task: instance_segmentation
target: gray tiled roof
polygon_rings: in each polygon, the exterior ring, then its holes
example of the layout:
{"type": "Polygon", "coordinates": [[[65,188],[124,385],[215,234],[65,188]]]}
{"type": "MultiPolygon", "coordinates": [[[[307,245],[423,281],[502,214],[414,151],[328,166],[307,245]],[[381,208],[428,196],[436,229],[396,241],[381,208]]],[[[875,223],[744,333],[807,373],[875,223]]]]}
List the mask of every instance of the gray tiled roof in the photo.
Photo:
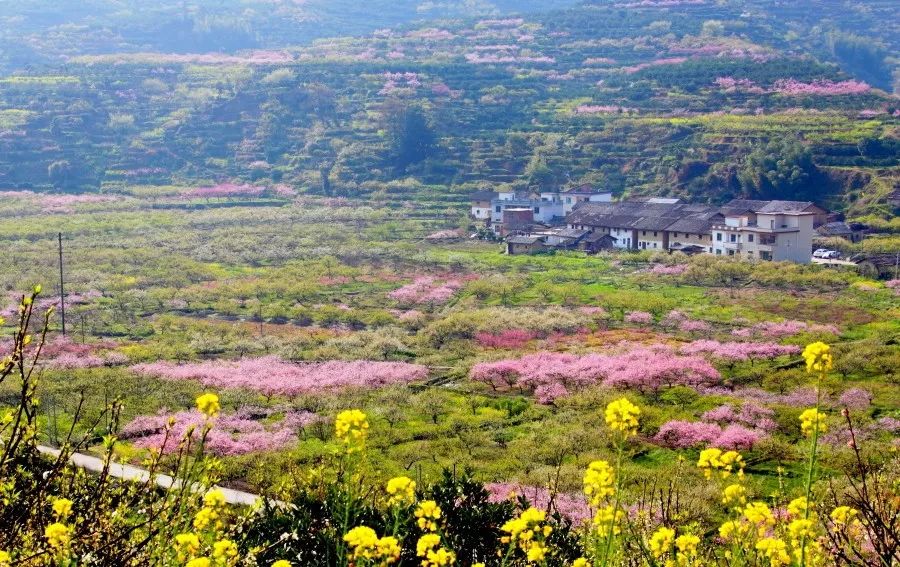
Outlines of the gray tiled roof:
{"type": "Polygon", "coordinates": [[[506,238],[506,243],[517,244],[534,244],[540,242],[541,238],[537,236],[511,236],[506,238]]]}
{"type": "Polygon", "coordinates": [[[750,200],[736,199],[727,203],[723,208],[730,212],[748,210],[757,213],[770,214],[789,213],[812,212],[808,210],[814,208],[819,209],[813,202],[807,201],[764,200],[750,200]]]}
{"type": "Polygon", "coordinates": [[[480,191],[473,192],[470,196],[470,201],[490,201],[497,198],[498,193],[491,191],[484,190],[480,191]]]}
{"type": "Polygon", "coordinates": [[[586,203],[572,212],[566,220],[570,224],[641,230],[664,230],[691,233],[708,232],[713,221],[721,217],[718,208],[707,205],[633,202],[621,202],[617,203],[586,203]]]}

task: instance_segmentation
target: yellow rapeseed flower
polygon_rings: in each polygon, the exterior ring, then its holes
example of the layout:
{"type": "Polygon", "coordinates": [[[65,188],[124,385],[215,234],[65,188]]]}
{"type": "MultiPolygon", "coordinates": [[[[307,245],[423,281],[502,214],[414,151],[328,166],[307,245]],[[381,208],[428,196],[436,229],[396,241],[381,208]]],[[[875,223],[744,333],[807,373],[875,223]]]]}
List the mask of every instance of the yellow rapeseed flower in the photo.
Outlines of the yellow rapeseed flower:
{"type": "Polygon", "coordinates": [[[192,533],[180,533],[175,536],[175,546],[180,558],[184,559],[193,555],[199,550],[200,544],[198,536],[192,533]]]}
{"type": "MultiPolygon", "coordinates": [[[[589,567],[590,564],[586,558],[581,557],[579,558],[578,558],[573,562],[571,567],[589,567]]],[[[484,567],[483,565],[482,563],[482,567],[484,567]]],[[[475,565],[472,566],[475,567],[475,565]]]]}
{"type": "Polygon", "coordinates": [[[209,558],[205,557],[199,557],[190,560],[186,563],[185,567],[211,567],[212,563],[209,558]]]}
{"type": "Polygon", "coordinates": [[[751,523],[756,525],[758,533],[761,535],[765,534],[767,530],[775,525],[775,519],[770,509],[766,503],[757,501],[748,503],[743,510],[744,517],[751,523]]]}
{"type": "Polygon", "coordinates": [[[742,457],[737,451],[730,451],[724,452],[720,449],[716,448],[708,448],[701,451],[697,465],[703,471],[706,478],[710,478],[713,471],[719,470],[722,478],[728,478],[737,468],[737,473],[738,477],[743,477],[744,462],[742,457]]]}
{"type": "Polygon", "coordinates": [[[719,534],[721,538],[727,541],[732,539],[735,536],[741,538],[749,532],[749,525],[743,521],[738,520],[736,521],[725,521],[719,528],[719,534]]]}
{"type": "Polygon", "coordinates": [[[626,435],[636,435],[639,423],[638,419],[641,413],[640,408],[633,404],[626,398],[623,397],[608,404],[605,410],[605,419],[607,424],[611,429],[622,432],[626,435]]]}
{"type": "Polygon", "coordinates": [[[388,564],[396,562],[400,558],[401,552],[400,544],[398,539],[392,536],[385,536],[378,539],[376,543],[376,554],[384,563],[388,564]]]}
{"type": "Polygon", "coordinates": [[[289,561],[285,560],[278,560],[273,563],[272,563],[271,567],[292,567],[292,565],[289,561]]]}
{"type": "Polygon", "coordinates": [[[407,477],[401,476],[390,479],[387,483],[386,491],[389,496],[389,505],[405,506],[411,504],[415,501],[415,494],[416,482],[407,477]]]}
{"type": "Polygon", "coordinates": [[[9,553],[0,549],[0,567],[9,567],[11,564],[11,557],[9,553]]]}
{"type": "Polygon", "coordinates": [[[813,520],[799,518],[790,522],[788,526],[788,532],[794,545],[798,546],[803,539],[811,539],[815,534],[815,524],[813,520]]]}
{"type": "Polygon", "coordinates": [[[732,484],[723,489],[723,494],[722,503],[726,505],[733,504],[737,504],[742,505],[746,503],[746,490],[741,484],[732,484]]]}
{"type": "Polygon", "coordinates": [[[439,535],[432,533],[428,533],[421,536],[418,540],[416,546],[417,556],[421,557],[425,557],[428,551],[431,550],[440,545],[441,539],[439,535]]]}
{"type": "Polygon", "coordinates": [[[589,498],[591,505],[597,506],[606,498],[614,494],[615,474],[613,469],[607,461],[598,460],[590,463],[583,478],[584,492],[589,498]]]}
{"type": "Polygon", "coordinates": [[[534,541],[528,547],[526,553],[527,560],[533,563],[539,563],[543,561],[546,555],[547,550],[544,544],[538,541],[534,541]]]}
{"type": "Polygon", "coordinates": [[[365,440],[368,433],[369,425],[366,414],[357,409],[341,411],[336,417],[335,424],[335,433],[337,438],[348,446],[349,450],[357,449],[365,440]]]}
{"type": "Polygon", "coordinates": [[[787,552],[787,546],[784,541],[777,538],[767,537],[759,540],[756,545],[756,550],[762,553],[769,561],[770,567],[780,567],[790,564],[790,558],[787,552]]]}
{"type": "Polygon", "coordinates": [[[193,527],[198,530],[204,530],[214,521],[218,519],[218,514],[213,508],[204,507],[196,514],[193,520],[193,527]]]}
{"type": "Polygon", "coordinates": [[[235,542],[225,539],[213,543],[213,558],[217,560],[217,563],[224,565],[230,565],[234,563],[238,556],[238,548],[235,542]]]}
{"type": "Polygon", "coordinates": [[[200,395],[196,399],[196,406],[198,410],[209,418],[213,418],[219,413],[220,409],[219,398],[216,394],[210,393],[200,395]]]}
{"type": "Polygon", "coordinates": [[[823,373],[832,369],[833,363],[833,359],[830,350],[830,346],[821,342],[815,342],[806,346],[802,354],[803,358],[805,359],[808,373],[819,372],[823,373]]]}
{"type": "Polygon", "coordinates": [[[53,501],[52,508],[57,518],[64,521],[71,513],[73,504],[71,500],[64,498],[58,498],[53,501]]]}
{"type": "Polygon", "coordinates": [[[608,534],[611,530],[614,535],[621,533],[621,524],[625,517],[623,510],[616,510],[613,505],[602,507],[597,509],[593,519],[593,523],[596,527],[598,532],[608,534]]]}
{"type": "Polygon", "coordinates": [[[204,495],[204,506],[212,508],[219,508],[225,506],[226,502],[225,496],[221,489],[213,488],[204,495]]]}
{"type": "Polygon", "coordinates": [[[808,502],[806,497],[798,497],[790,502],[787,507],[788,512],[795,517],[805,517],[808,506],[808,502]]]}
{"type": "Polygon", "coordinates": [[[670,552],[675,538],[675,530],[665,527],[660,527],[651,537],[649,541],[649,548],[654,557],[658,559],[670,552]]]}
{"type": "Polygon", "coordinates": [[[46,526],[44,534],[48,544],[52,547],[58,549],[65,548],[71,542],[71,536],[70,529],[62,523],[57,522],[46,526]]]}
{"type": "Polygon", "coordinates": [[[831,512],[830,517],[835,524],[840,525],[846,525],[858,515],[858,511],[848,506],[838,506],[831,512]]]}
{"type": "Polygon", "coordinates": [[[428,552],[422,564],[423,567],[440,567],[452,565],[456,559],[454,552],[444,548],[440,548],[428,552]]]}
{"type": "Polygon", "coordinates": [[[820,412],[814,408],[810,408],[801,413],[800,417],[801,427],[801,432],[806,436],[811,436],[817,428],[819,434],[825,433],[827,429],[824,413],[820,412]]]}
{"type": "Polygon", "coordinates": [[[427,500],[420,503],[415,510],[414,514],[417,519],[417,524],[422,531],[437,531],[437,522],[441,517],[441,509],[434,500],[427,500]]]}
{"type": "Polygon", "coordinates": [[[376,532],[372,529],[366,526],[359,526],[352,529],[345,534],[343,540],[349,544],[351,558],[356,559],[372,559],[376,557],[376,547],[378,540],[376,532]]]}

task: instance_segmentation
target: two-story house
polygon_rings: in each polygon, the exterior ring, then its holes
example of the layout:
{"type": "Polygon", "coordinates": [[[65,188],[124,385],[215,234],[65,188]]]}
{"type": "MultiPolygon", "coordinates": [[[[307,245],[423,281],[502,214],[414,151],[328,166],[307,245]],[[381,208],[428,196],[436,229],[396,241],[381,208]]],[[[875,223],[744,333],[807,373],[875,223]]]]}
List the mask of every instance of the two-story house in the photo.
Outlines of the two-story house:
{"type": "Polygon", "coordinates": [[[742,258],[810,263],[815,219],[824,211],[809,202],[785,201],[757,201],[735,200],[723,207],[724,222],[712,225],[713,250],[716,255],[738,256],[742,258]]]}

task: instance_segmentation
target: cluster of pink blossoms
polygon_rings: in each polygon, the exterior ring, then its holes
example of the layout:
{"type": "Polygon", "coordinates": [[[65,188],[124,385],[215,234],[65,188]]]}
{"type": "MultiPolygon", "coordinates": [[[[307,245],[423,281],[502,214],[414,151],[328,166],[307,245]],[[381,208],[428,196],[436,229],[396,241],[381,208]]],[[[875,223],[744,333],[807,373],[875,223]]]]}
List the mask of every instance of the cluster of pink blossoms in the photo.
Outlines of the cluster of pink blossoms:
{"type": "Polygon", "coordinates": [[[159,362],[135,365],[129,368],[134,372],[167,380],[195,380],[206,386],[227,389],[246,389],[260,392],[268,396],[293,396],[331,391],[347,388],[376,388],[392,384],[405,383],[425,379],[429,373],[426,366],[401,362],[359,361],[330,361],[318,363],[291,363],[274,356],[233,361],[213,361],[179,364],[168,362],[159,362]]]}
{"type": "Polygon", "coordinates": [[[522,391],[532,391],[540,402],[549,403],[558,398],[568,395],[570,391],[597,384],[622,388],[631,388],[643,391],[655,391],[664,386],[682,385],[693,386],[717,384],[722,379],[717,370],[701,357],[679,355],[669,348],[663,346],[647,347],[639,346],[618,354],[598,354],[576,355],[565,353],[541,352],[518,358],[476,364],[470,371],[471,379],[486,383],[498,390],[518,389],[522,391]]]}
{"type": "Polygon", "coordinates": [[[530,505],[540,510],[557,512],[562,516],[568,519],[575,525],[582,525],[592,518],[591,510],[583,495],[576,493],[553,493],[544,487],[530,486],[515,483],[505,482],[501,483],[489,483],[484,486],[489,494],[489,502],[517,501],[519,497],[524,497],[530,505]]]}
{"type": "Polygon", "coordinates": [[[730,425],[724,428],[714,423],[692,422],[677,420],[673,420],[662,425],[658,433],[654,436],[653,441],[662,446],[675,449],[710,446],[730,450],[749,450],[761,440],[765,438],[765,434],[741,425],[730,425]]]}
{"type": "Polygon", "coordinates": [[[450,300],[462,286],[462,282],[457,279],[437,280],[432,277],[419,277],[411,283],[394,290],[388,294],[389,298],[404,304],[443,304],[450,300]]]}
{"type": "Polygon", "coordinates": [[[774,338],[778,338],[795,335],[802,333],[827,333],[836,335],[840,333],[839,329],[833,325],[810,324],[800,321],[789,320],[781,322],[763,322],[755,324],[748,328],[736,329],[732,331],[732,335],[740,337],[749,337],[755,335],[759,335],[774,338]]]}
{"type": "MultiPolygon", "coordinates": [[[[321,420],[320,416],[310,412],[288,410],[280,422],[265,425],[258,419],[268,417],[273,411],[259,408],[245,408],[234,413],[218,415],[210,421],[211,428],[207,436],[206,447],[210,453],[221,456],[229,456],[282,449],[294,443],[300,429],[321,420]]],[[[121,433],[122,438],[131,440],[136,447],[157,449],[166,454],[178,450],[180,442],[189,434],[196,443],[207,420],[205,415],[195,409],[172,414],[162,411],[155,415],[138,416],[124,427],[121,433]],[[170,421],[175,421],[170,430],[166,431],[170,421]]]]}
{"type": "Polygon", "coordinates": [[[755,359],[766,359],[786,355],[792,355],[799,354],[801,350],[797,345],[781,345],[776,343],[728,342],[723,343],[715,340],[703,340],[695,341],[685,345],[679,349],[682,354],[692,355],[701,354],[708,354],[716,358],[729,361],[745,361],[755,359]]]}

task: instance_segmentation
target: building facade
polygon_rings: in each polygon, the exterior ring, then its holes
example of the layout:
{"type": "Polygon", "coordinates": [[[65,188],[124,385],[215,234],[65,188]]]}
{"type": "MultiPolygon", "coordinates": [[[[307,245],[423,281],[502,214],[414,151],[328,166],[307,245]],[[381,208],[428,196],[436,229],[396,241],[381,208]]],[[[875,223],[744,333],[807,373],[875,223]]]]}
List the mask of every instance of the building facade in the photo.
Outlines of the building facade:
{"type": "Polygon", "coordinates": [[[825,211],[809,202],[735,200],[721,207],[676,202],[675,200],[644,200],[613,203],[584,203],[575,208],[566,218],[567,226],[572,229],[586,230],[613,238],[613,246],[618,249],[676,251],[733,256],[740,258],[810,263],[815,222],[825,216],[825,211]]]}

